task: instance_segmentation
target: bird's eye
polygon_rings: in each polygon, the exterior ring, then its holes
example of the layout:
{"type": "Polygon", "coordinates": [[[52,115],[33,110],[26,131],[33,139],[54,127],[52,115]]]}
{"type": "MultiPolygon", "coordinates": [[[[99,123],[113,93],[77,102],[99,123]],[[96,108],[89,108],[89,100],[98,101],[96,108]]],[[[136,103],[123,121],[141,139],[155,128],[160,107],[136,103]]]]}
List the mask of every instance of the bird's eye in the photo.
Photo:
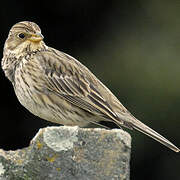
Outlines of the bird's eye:
{"type": "Polygon", "coordinates": [[[18,37],[21,39],[24,39],[25,38],[25,34],[24,33],[20,33],[19,35],[18,33],[18,37]]]}

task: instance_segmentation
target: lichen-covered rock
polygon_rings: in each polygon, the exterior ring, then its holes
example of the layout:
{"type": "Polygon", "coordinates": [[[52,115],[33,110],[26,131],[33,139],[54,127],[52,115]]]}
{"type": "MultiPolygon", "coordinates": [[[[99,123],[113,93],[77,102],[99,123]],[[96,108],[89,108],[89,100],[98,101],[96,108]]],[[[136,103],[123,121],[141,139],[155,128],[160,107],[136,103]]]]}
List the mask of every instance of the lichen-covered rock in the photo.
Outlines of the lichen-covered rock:
{"type": "Polygon", "coordinates": [[[100,129],[86,129],[82,128],[61,126],[62,127],[48,127],[40,130],[31,142],[30,146],[21,150],[11,151],[6,151],[0,150],[0,180],[102,180],[129,180],[129,167],[130,157],[131,139],[129,134],[119,129],[110,130],[100,129]]]}

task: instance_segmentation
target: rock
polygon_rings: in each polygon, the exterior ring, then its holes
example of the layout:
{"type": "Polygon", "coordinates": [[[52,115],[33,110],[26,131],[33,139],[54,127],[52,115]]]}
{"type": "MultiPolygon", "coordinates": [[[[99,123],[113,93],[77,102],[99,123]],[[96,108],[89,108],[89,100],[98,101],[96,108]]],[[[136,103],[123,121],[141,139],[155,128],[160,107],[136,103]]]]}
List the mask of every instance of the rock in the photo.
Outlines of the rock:
{"type": "Polygon", "coordinates": [[[48,127],[40,130],[31,142],[29,147],[20,150],[12,151],[6,151],[0,150],[0,180],[100,180],[128,180],[129,178],[131,139],[130,135],[126,132],[120,129],[109,130],[101,129],[90,129],[75,127],[60,126],[62,127],[48,127]]]}

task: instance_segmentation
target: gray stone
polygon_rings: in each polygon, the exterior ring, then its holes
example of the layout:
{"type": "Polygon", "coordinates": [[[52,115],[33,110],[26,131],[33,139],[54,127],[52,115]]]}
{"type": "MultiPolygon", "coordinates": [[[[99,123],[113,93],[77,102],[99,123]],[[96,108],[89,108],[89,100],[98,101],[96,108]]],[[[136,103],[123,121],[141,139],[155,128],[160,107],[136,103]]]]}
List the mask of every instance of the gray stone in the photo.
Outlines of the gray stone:
{"type": "Polygon", "coordinates": [[[109,130],[101,129],[88,129],[76,127],[70,127],[63,126],[59,127],[48,127],[40,130],[31,142],[29,147],[20,150],[12,151],[6,151],[0,150],[0,180],[100,180],[128,180],[129,178],[131,139],[130,135],[126,132],[120,129],[109,130]]]}

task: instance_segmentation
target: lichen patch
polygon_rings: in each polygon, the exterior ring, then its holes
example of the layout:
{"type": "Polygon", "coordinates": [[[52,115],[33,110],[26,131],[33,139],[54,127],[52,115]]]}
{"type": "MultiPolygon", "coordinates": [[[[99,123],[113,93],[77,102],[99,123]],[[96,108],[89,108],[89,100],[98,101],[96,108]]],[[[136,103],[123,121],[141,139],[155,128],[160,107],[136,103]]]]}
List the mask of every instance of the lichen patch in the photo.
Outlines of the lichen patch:
{"type": "Polygon", "coordinates": [[[2,176],[3,175],[5,171],[4,167],[2,163],[0,163],[0,176],[2,176]]]}
{"type": "Polygon", "coordinates": [[[43,134],[43,139],[47,146],[57,152],[62,151],[62,150],[66,151],[73,148],[74,144],[74,143],[78,141],[78,136],[77,138],[78,132],[78,127],[66,127],[65,126],[61,128],[61,132],[59,129],[59,127],[50,127],[46,128],[43,134]],[[70,128],[70,130],[68,129],[70,128]]]}

